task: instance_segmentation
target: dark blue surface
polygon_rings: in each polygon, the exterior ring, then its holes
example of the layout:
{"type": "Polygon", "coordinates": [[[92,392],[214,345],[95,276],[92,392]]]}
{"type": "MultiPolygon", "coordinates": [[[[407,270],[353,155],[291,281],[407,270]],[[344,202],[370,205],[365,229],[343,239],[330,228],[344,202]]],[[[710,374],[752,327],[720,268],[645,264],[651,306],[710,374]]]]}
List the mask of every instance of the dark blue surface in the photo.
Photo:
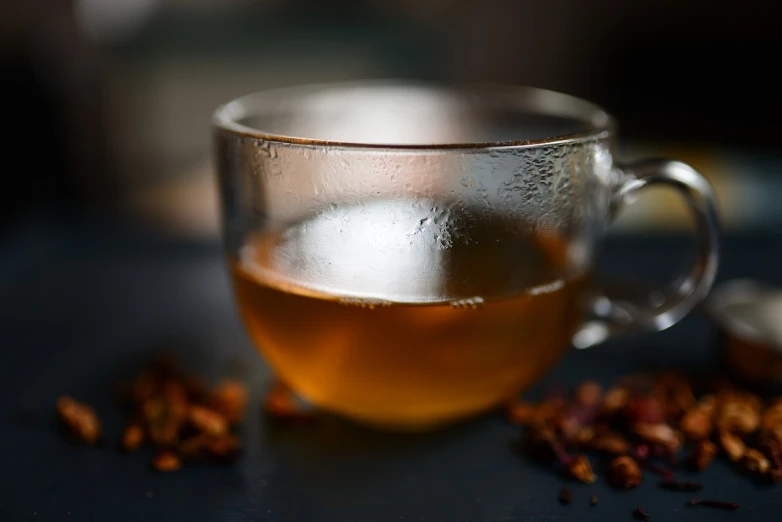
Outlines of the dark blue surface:
{"type": "MultiPolygon", "coordinates": [[[[234,466],[189,468],[165,476],[148,471],[149,452],[122,455],[110,444],[100,449],[69,445],[52,426],[55,397],[66,392],[94,405],[103,419],[108,440],[118,440],[124,417],[111,392],[118,381],[135,373],[147,357],[167,345],[194,371],[211,376],[237,375],[251,382],[256,405],[271,376],[251,347],[236,317],[218,245],[168,239],[117,223],[79,217],[52,215],[23,222],[0,246],[0,476],[0,521],[285,521],[507,521],[632,520],[631,512],[641,503],[655,520],[772,520],[782,511],[782,488],[757,487],[719,461],[698,479],[706,484],[703,496],[742,502],[737,513],[684,507],[691,494],[660,491],[651,476],[636,491],[614,492],[601,479],[592,486],[573,484],[574,504],[563,507],[555,500],[562,480],[552,471],[535,467],[513,453],[518,431],[495,414],[440,432],[415,435],[393,435],[373,432],[333,419],[312,427],[268,426],[254,407],[242,432],[248,452],[234,466]],[[587,504],[591,493],[601,497],[597,508],[587,504]]],[[[606,383],[626,372],[665,364],[705,369],[714,359],[713,330],[705,319],[695,316],[661,334],[637,335],[581,352],[571,351],[533,394],[553,382],[572,384],[590,376],[606,383]]],[[[687,242],[676,238],[610,240],[602,263],[604,273],[635,278],[662,275],[675,266],[687,242]]],[[[756,234],[726,238],[721,279],[750,276],[782,284],[782,235],[756,234]]]]}

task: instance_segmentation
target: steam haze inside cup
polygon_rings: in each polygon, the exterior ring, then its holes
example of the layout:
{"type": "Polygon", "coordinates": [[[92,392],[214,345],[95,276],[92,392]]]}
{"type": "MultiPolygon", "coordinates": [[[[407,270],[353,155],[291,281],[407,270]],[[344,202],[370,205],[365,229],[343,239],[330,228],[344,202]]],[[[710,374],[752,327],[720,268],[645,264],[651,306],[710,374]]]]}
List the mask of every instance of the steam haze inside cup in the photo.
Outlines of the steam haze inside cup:
{"type": "Polygon", "coordinates": [[[532,141],[583,134],[595,131],[594,113],[585,118],[573,117],[573,107],[569,107],[570,98],[540,91],[525,91],[523,96],[516,90],[465,91],[415,86],[370,86],[332,87],[283,93],[274,100],[262,100],[262,106],[247,108],[248,116],[239,119],[238,123],[266,134],[297,138],[360,144],[412,145],[412,146],[532,141]]]}

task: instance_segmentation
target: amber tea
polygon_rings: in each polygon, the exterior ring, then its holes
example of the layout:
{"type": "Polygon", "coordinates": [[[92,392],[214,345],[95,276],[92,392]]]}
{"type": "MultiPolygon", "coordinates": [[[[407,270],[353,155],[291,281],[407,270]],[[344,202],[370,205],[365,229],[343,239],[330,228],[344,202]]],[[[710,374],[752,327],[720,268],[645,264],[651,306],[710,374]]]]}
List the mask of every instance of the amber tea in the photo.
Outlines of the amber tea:
{"type": "Polygon", "coordinates": [[[294,391],[322,407],[354,419],[384,427],[422,429],[488,409],[541,378],[571,342],[582,349],[629,331],[662,330],[676,323],[705,297],[715,277],[718,261],[718,222],[712,189],[705,178],[688,165],[674,160],[652,159],[623,164],[615,158],[616,122],[598,106],[561,93],[519,86],[451,86],[400,81],[373,81],[280,88],[247,95],[225,104],[214,113],[215,155],[222,213],[223,237],[240,309],[253,340],[277,373],[294,391]],[[620,300],[591,284],[592,266],[599,254],[601,241],[615,216],[651,185],[672,188],[685,200],[694,218],[697,249],[695,261],[658,292],[638,292],[620,300]]]}
{"type": "Polygon", "coordinates": [[[278,232],[259,234],[244,247],[233,268],[238,303],[251,335],[277,373],[310,401],[324,408],[375,424],[408,427],[438,423],[483,410],[510,397],[556,362],[581,320],[583,291],[588,278],[588,267],[570,267],[564,242],[553,235],[532,232],[526,223],[457,206],[394,201],[331,210],[278,232]]]}

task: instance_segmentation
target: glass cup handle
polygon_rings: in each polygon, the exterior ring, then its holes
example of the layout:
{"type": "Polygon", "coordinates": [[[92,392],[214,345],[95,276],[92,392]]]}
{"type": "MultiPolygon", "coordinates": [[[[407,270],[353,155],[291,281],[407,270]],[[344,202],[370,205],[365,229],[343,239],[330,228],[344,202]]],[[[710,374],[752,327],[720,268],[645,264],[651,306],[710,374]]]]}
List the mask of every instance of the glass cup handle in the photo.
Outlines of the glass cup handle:
{"type": "Polygon", "coordinates": [[[634,163],[623,168],[623,177],[613,195],[610,210],[612,216],[624,206],[633,202],[639,191],[650,185],[665,185],[675,189],[683,196],[695,220],[695,232],[697,243],[697,254],[694,264],[661,290],[654,292],[645,299],[637,297],[625,300],[599,295],[592,301],[592,311],[596,319],[585,322],[572,338],[575,348],[586,348],[619,334],[635,330],[661,331],[676,323],[695,307],[708,293],[716,276],[719,253],[719,221],[717,215],[715,198],[710,184],[700,173],[685,163],[670,160],[650,159],[634,163]]]}

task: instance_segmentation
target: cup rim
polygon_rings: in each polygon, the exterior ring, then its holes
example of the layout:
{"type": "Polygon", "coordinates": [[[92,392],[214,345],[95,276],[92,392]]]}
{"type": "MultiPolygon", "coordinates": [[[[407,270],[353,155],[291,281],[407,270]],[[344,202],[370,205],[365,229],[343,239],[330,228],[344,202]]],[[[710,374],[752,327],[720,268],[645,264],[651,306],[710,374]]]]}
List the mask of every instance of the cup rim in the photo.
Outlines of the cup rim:
{"type": "Polygon", "coordinates": [[[503,84],[473,84],[457,87],[439,83],[404,80],[366,80],[349,82],[319,83],[282,87],[255,92],[235,99],[217,108],[213,114],[212,123],[216,130],[248,138],[293,145],[330,148],[414,150],[419,151],[466,149],[491,150],[513,148],[527,148],[545,145],[564,144],[608,138],[615,134],[616,124],[614,118],[598,105],[574,96],[546,89],[526,86],[503,84]],[[329,89],[379,87],[426,88],[443,92],[466,92],[495,93],[513,96],[515,108],[528,108],[540,115],[566,117],[587,125],[588,131],[536,139],[476,142],[453,142],[418,144],[377,143],[342,141],[292,136],[269,132],[239,123],[242,119],[266,110],[277,102],[293,95],[303,95],[329,89]]]}

